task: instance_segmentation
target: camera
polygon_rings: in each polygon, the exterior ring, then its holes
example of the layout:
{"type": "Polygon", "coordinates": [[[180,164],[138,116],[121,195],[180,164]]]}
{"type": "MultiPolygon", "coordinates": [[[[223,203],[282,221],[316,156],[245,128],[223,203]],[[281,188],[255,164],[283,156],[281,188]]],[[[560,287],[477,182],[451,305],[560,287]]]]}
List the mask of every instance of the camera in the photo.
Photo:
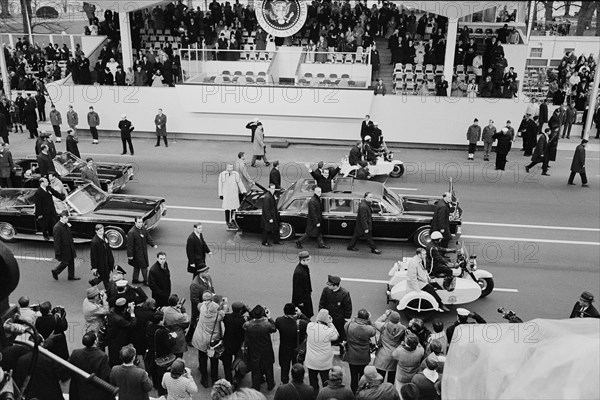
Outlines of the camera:
{"type": "Polygon", "coordinates": [[[36,312],[39,312],[40,310],[40,304],[33,304],[29,307],[32,311],[36,312]]]}
{"type": "Polygon", "coordinates": [[[66,313],[66,311],[64,307],[60,305],[58,305],[54,307],[51,312],[52,314],[56,314],[65,315],[66,313]]]}
{"type": "Polygon", "coordinates": [[[506,309],[502,307],[497,309],[497,312],[501,314],[503,318],[507,320],[511,323],[522,323],[523,321],[522,319],[518,317],[514,311],[510,310],[506,310],[506,309]]]}

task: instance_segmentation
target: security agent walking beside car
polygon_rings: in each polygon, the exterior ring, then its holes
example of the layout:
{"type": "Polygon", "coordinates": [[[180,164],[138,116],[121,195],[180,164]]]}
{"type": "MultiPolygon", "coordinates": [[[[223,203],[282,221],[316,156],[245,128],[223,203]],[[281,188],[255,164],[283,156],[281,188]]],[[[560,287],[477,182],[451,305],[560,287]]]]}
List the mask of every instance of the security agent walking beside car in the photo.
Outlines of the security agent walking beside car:
{"type": "Polygon", "coordinates": [[[444,192],[442,199],[437,201],[436,204],[433,217],[431,221],[431,228],[430,232],[439,231],[443,236],[443,240],[439,243],[443,247],[448,247],[449,242],[452,237],[450,230],[450,224],[449,220],[450,214],[450,206],[449,204],[452,200],[452,194],[449,192],[444,192]]]}
{"type": "Polygon", "coordinates": [[[53,234],[53,229],[58,219],[58,218],[54,204],[53,196],[64,201],[64,197],[50,186],[47,178],[43,176],[40,180],[40,185],[35,194],[35,210],[36,224],[38,231],[41,231],[45,240],[49,240],[50,235],[53,234]]]}
{"type": "Polygon", "coordinates": [[[373,200],[373,196],[371,192],[366,192],[358,208],[357,216],[354,233],[349,244],[348,245],[347,250],[352,251],[359,251],[355,246],[358,241],[361,237],[364,237],[369,245],[373,254],[381,254],[381,252],[376,246],[372,237],[372,213],[371,204],[373,200]]]}
{"type": "Polygon", "coordinates": [[[273,246],[268,242],[269,236],[273,236],[273,244],[284,244],[280,242],[279,231],[280,219],[277,206],[277,202],[274,196],[275,189],[275,185],[270,184],[268,190],[265,194],[263,199],[261,220],[262,234],[262,245],[268,247],[273,246]]]}
{"type": "Polygon", "coordinates": [[[169,305],[169,297],[171,294],[171,283],[170,272],[166,258],[166,253],[162,251],[157,253],[157,261],[150,267],[148,275],[148,285],[150,288],[152,293],[152,297],[156,302],[156,307],[165,307],[169,305]]]}
{"type": "Polygon", "coordinates": [[[332,319],[332,321],[339,334],[338,340],[334,344],[338,344],[346,339],[344,327],[345,322],[351,318],[352,312],[352,304],[350,292],[341,286],[341,278],[338,276],[328,275],[328,279],[320,297],[318,310],[327,309],[332,319]]]}
{"type": "Polygon", "coordinates": [[[76,253],[73,238],[68,221],[69,217],[69,212],[65,210],[61,212],[59,222],[55,224],[53,231],[54,246],[55,252],[55,258],[59,261],[59,265],[54,269],[52,271],[52,275],[55,280],[58,280],[58,276],[64,269],[68,267],[68,281],[79,280],[80,278],[75,276],[75,263],[76,253]]]}
{"type": "Polygon", "coordinates": [[[311,237],[316,239],[319,248],[329,249],[331,247],[324,244],[322,233],[321,224],[323,220],[322,214],[321,199],[322,190],[318,186],[314,188],[314,193],[308,203],[308,212],[305,233],[300,237],[296,243],[297,248],[301,249],[303,248],[302,243],[311,237]]]}
{"type": "Polygon", "coordinates": [[[110,277],[110,273],[114,267],[114,257],[109,242],[104,233],[104,226],[98,223],[95,227],[95,234],[91,241],[90,254],[90,259],[92,274],[98,278],[103,283],[105,290],[108,290],[110,277]]]}
{"type": "Polygon", "coordinates": [[[158,248],[149,232],[144,225],[143,217],[139,216],[135,220],[135,224],[129,231],[127,235],[127,252],[128,262],[134,269],[132,277],[132,283],[137,284],[142,283],[147,286],[147,278],[149,263],[148,252],[147,248],[149,244],[154,248],[158,248]],[[143,281],[139,281],[140,270],[142,273],[143,281]]]}
{"type": "Polygon", "coordinates": [[[127,150],[126,145],[128,145],[130,152],[133,157],[134,153],[134,149],[132,144],[131,133],[134,129],[131,123],[127,118],[128,117],[124,114],[121,115],[121,120],[118,125],[118,127],[121,133],[121,139],[123,148],[121,149],[123,150],[121,154],[123,155],[127,154],[127,150]]]}
{"type": "Polygon", "coordinates": [[[81,156],[78,147],[78,139],[75,135],[75,132],[71,129],[70,128],[67,132],[68,135],[66,139],[66,150],[76,156],[76,157],[81,158],[81,156]]]}

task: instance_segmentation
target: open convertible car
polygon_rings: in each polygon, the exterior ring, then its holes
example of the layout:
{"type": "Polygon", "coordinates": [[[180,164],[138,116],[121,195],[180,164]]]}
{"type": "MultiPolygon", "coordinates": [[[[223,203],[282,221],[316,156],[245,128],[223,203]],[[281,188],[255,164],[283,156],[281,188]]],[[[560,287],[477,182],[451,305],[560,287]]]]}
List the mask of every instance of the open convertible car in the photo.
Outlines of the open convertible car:
{"type": "MultiPolygon", "coordinates": [[[[416,245],[425,247],[430,240],[430,225],[436,201],[441,200],[438,196],[404,196],[398,195],[381,183],[350,178],[341,178],[336,180],[331,192],[323,194],[321,198],[323,215],[322,232],[324,236],[340,238],[350,238],[354,231],[358,207],[366,192],[371,192],[375,198],[371,205],[373,212],[373,235],[374,239],[391,241],[412,240],[416,245]]],[[[282,192],[277,201],[280,215],[280,236],[282,240],[290,239],[305,232],[308,210],[308,201],[312,196],[316,183],[314,179],[301,179],[282,192]]],[[[246,196],[235,215],[237,224],[243,232],[257,233],[261,232],[261,218],[264,190],[252,190],[246,196]]],[[[460,234],[461,228],[460,209],[457,205],[451,215],[450,228],[452,234],[460,234]]]]}
{"type": "MultiPolygon", "coordinates": [[[[93,184],[88,183],[74,191],[64,200],[70,213],[69,221],[75,243],[90,241],[95,233],[95,224],[103,224],[105,228],[105,234],[111,247],[115,249],[125,248],[126,243],[126,235],[128,231],[134,224],[135,217],[142,216],[148,229],[153,229],[158,223],[161,217],[166,214],[165,198],[155,197],[145,197],[128,195],[108,194],[93,184]]],[[[34,213],[36,189],[23,188],[25,189],[0,189],[0,239],[4,241],[10,241],[18,239],[43,240],[42,233],[37,231],[36,220],[34,213]]]]}
{"type": "MultiPolygon", "coordinates": [[[[97,168],[98,177],[101,185],[101,189],[109,193],[115,193],[121,190],[134,177],[134,170],[133,165],[121,163],[100,163],[93,161],[97,168]]],[[[86,183],[81,179],[81,171],[86,166],[86,162],[69,152],[64,152],[57,155],[53,160],[55,168],[62,182],[69,187],[69,192],[86,183]]],[[[15,175],[13,179],[13,183],[15,187],[30,187],[37,188],[39,184],[40,175],[36,158],[32,156],[22,159],[15,159],[15,175]]]]}

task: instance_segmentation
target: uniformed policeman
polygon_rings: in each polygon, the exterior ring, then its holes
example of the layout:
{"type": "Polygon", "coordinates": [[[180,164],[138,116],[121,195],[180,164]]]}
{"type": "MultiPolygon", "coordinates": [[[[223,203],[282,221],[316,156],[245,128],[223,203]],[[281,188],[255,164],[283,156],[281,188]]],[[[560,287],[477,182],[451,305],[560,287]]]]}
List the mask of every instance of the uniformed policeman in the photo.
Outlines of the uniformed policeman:
{"type": "Polygon", "coordinates": [[[341,286],[341,278],[337,276],[328,275],[327,285],[322,292],[319,303],[319,310],[323,309],[327,309],[332,319],[332,322],[338,331],[339,337],[335,344],[339,343],[346,339],[345,334],[344,325],[347,319],[350,319],[352,315],[352,303],[349,291],[341,286]]]}
{"type": "Polygon", "coordinates": [[[430,275],[434,276],[438,276],[442,275],[447,276],[452,276],[452,266],[449,266],[451,260],[445,255],[449,253],[456,253],[457,249],[451,249],[445,248],[440,245],[443,235],[438,231],[431,232],[431,241],[427,246],[427,269],[430,275]]]}
{"type": "Polygon", "coordinates": [[[455,328],[459,325],[466,324],[485,324],[486,322],[480,315],[474,312],[470,312],[470,311],[464,308],[457,308],[457,320],[450,326],[446,330],[446,334],[449,346],[451,344],[455,328]],[[475,321],[468,322],[469,318],[471,318],[475,321]]]}

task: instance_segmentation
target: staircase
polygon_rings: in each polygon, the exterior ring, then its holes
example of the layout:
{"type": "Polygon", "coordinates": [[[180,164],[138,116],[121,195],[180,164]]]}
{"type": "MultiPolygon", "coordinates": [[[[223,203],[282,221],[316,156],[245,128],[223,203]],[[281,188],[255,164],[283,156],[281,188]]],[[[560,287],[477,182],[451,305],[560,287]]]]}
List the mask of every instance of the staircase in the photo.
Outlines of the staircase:
{"type": "Polygon", "coordinates": [[[385,85],[387,89],[388,93],[391,93],[393,83],[392,76],[394,68],[394,65],[389,65],[391,61],[391,52],[388,48],[388,43],[386,39],[382,38],[376,38],[376,42],[377,48],[379,52],[380,58],[380,68],[379,75],[385,85]]]}

